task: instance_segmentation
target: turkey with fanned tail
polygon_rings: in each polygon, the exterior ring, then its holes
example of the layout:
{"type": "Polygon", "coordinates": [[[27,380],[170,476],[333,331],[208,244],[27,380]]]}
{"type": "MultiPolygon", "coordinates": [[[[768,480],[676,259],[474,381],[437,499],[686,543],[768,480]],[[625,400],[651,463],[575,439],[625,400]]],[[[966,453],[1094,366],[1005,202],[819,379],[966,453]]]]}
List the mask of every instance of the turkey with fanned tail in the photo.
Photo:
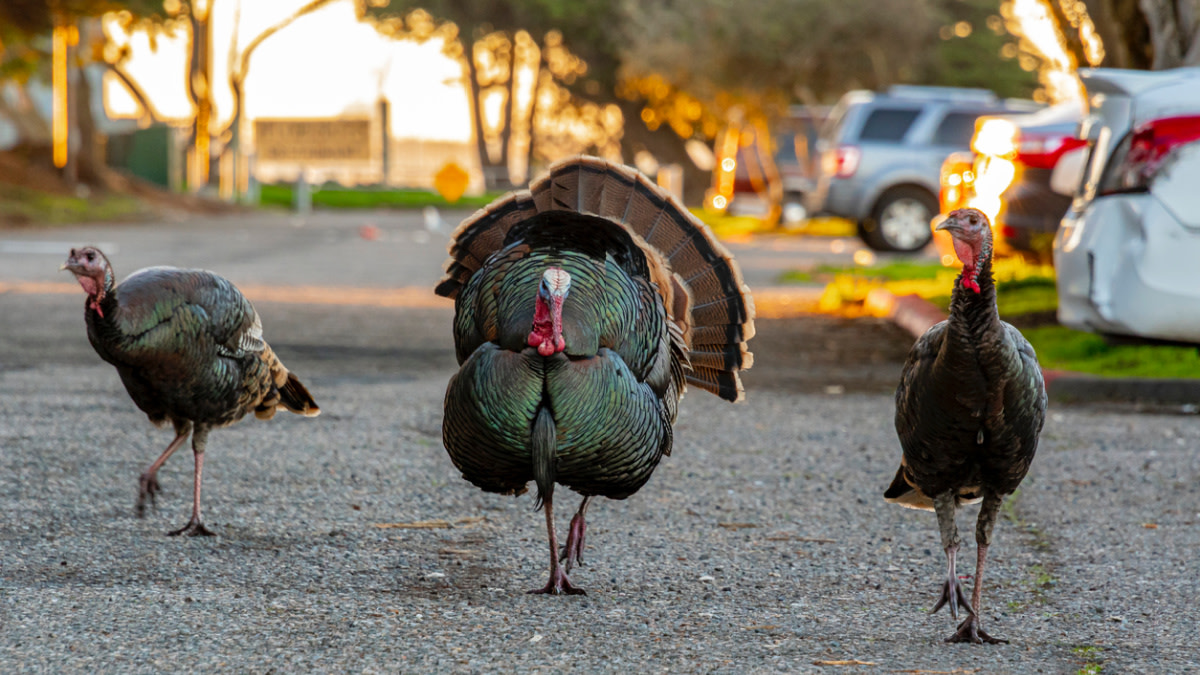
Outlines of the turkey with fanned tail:
{"type": "Polygon", "coordinates": [[[660,188],[632,169],[596,158],[578,157],[558,163],[528,190],[508,194],[463,222],[452,237],[447,273],[435,292],[455,300],[454,338],[460,369],[451,379],[446,393],[443,439],[451,459],[467,480],[488,492],[523,494],[531,480],[537,485],[537,503],[544,509],[550,547],[550,579],[537,593],[583,593],[566,576],[584,553],[585,513],[593,496],[624,499],[644,486],[663,455],[670,454],[678,402],[688,383],[734,402],[744,397],[738,371],[750,368],[753,359],[745,344],[754,334],[752,298],[733,259],[703,224],[660,188]],[[563,485],[584,496],[560,554],[553,516],[554,485],[563,485]]]}
{"type": "Polygon", "coordinates": [[[904,456],[884,499],[909,507],[936,511],[943,548],[947,557],[947,577],[933,612],[947,605],[956,619],[960,603],[969,614],[947,642],[1005,642],[983,631],[980,612],[985,561],[1002,498],[1014,492],[1031,466],[1044,420],[1047,398],[1041,371],[1034,350],[1019,330],[999,319],[992,270],[992,235],[987,216],[974,208],[953,210],[936,229],[949,232],[963,268],[953,288],[948,319],[930,328],[912,347],[896,392],[895,424],[904,456]],[[972,599],[968,601],[958,583],[956,557],[960,542],[955,520],[958,504],[982,502],[976,528],[977,562],[972,599]]]}
{"type": "Polygon", "coordinates": [[[261,320],[251,304],[231,282],[209,271],[156,267],[139,270],[117,285],[107,256],[94,247],[72,249],[63,268],[73,273],[86,293],[85,318],[89,341],[103,360],[115,366],[125,387],[135,404],[157,425],[171,423],[177,434],[164,453],[141,474],[136,511],[143,516],[147,502],[153,503],[159,490],[157,471],[191,434],[194,457],[193,511],[188,524],[170,535],[213,535],[201,520],[201,489],[203,461],[209,429],[230,425],[252,411],[260,419],[270,419],[279,408],[310,417],[321,411],[303,384],[280,361],[263,338],[261,320]]]}

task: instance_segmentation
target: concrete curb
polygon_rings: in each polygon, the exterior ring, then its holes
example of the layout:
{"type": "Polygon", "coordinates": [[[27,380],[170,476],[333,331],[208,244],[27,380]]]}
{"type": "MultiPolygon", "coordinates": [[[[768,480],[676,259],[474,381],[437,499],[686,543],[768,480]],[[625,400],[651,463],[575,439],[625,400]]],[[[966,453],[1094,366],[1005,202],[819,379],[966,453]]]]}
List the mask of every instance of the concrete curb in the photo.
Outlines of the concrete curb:
{"type": "MultiPolygon", "coordinates": [[[[1200,413],[1200,380],[1101,377],[1067,371],[1043,369],[1048,396],[1056,402],[1073,403],[1131,403],[1144,405],[1180,407],[1184,413],[1200,413]]],[[[927,300],[916,295],[891,297],[888,318],[917,338],[934,325],[946,318],[946,314],[927,300]]]]}

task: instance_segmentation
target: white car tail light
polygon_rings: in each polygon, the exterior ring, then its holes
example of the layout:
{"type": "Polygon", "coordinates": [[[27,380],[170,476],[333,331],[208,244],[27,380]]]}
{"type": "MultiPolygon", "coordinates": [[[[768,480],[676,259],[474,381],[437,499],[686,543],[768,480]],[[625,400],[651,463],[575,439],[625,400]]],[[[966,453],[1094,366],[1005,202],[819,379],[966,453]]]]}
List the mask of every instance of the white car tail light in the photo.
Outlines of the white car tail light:
{"type": "Polygon", "coordinates": [[[1125,192],[1140,192],[1148,190],[1150,181],[1171,153],[1180,147],[1200,140],[1200,116],[1182,116],[1151,121],[1139,126],[1123,139],[1114,151],[1097,188],[1097,195],[1103,195],[1125,192]]]}

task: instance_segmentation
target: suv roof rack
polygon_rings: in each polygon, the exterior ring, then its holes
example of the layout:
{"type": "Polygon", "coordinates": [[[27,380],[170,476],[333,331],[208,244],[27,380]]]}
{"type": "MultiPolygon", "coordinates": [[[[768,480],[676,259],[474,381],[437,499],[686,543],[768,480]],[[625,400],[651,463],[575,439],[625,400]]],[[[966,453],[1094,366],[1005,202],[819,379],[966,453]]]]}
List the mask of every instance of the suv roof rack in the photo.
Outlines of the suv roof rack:
{"type": "Polygon", "coordinates": [[[899,98],[920,99],[927,99],[984,102],[995,102],[998,98],[995,93],[989,90],[980,88],[967,88],[936,86],[910,85],[891,85],[887,91],[887,95],[899,98]]]}

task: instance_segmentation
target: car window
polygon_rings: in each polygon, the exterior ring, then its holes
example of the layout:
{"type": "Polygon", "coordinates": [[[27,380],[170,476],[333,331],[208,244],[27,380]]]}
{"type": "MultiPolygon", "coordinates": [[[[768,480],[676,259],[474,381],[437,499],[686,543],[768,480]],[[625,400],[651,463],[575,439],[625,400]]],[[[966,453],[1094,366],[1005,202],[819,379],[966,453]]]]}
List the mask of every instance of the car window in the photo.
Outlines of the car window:
{"type": "Polygon", "coordinates": [[[864,123],[858,138],[863,141],[873,141],[898,142],[902,140],[917,117],[920,113],[920,109],[912,109],[878,108],[870,113],[864,123]]]}
{"type": "Polygon", "coordinates": [[[781,134],[777,136],[775,141],[777,150],[775,156],[776,162],[785,162],[794,163],[798,161],[797,147],[796,145],[797,139],[795,134],[781,134]]]}
{"type": "Polygon", "coordinates": [[[980,114],[975,112],[958,112],[947,114],[935,131],[932,140],[932,144],[937,145],[960,147],[964,148],[968,147],[975,130],[975,123],[980,114]]]}

